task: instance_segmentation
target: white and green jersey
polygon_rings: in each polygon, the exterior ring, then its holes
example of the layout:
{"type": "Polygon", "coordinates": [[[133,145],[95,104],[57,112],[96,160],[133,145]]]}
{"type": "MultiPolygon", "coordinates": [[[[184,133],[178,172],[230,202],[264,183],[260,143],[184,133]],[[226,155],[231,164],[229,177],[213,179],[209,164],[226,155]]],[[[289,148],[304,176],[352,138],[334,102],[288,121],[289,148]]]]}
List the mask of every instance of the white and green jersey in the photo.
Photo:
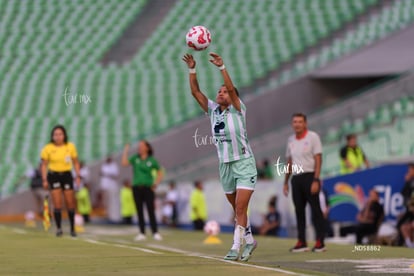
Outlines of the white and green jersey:
{"type": "Polygon", "coordinates": [[[240,99],[241,109],[240,113],[232,104],[225,110],[221,112],[219,105],[210,99],[208,101],[208,115],[209,113],[212,129],[212,133],[218,153],[219,161],[222,163],[226,163],[251,157],[253,154],[247,138],[246,121],[246,107],[240,99]]]}

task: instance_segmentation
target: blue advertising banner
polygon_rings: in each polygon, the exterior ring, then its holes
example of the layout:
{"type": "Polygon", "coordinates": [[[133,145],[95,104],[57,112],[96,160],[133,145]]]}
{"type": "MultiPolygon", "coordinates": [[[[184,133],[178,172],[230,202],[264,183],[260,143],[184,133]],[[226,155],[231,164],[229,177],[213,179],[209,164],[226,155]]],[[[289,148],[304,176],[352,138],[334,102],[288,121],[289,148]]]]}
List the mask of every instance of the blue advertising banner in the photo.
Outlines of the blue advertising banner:
{"type": "Polygon", "coordinates": [[[370,190],[374,188],[379,192],[380,198],[380,202],[384,208],[385,216],[385,220],[396,220],[397,216],[401,214],[404,210],[403,196],[400,193],[404,185],[404,177],[408,169],[408,165],[389,165],[362,171],[351,174],[338,176],[324,180],[323,187],[328,194],[331,209],[330,214],[331,221],[346,222],[352,222],[356,221],[356,215],[364,206],[370,190]]]}

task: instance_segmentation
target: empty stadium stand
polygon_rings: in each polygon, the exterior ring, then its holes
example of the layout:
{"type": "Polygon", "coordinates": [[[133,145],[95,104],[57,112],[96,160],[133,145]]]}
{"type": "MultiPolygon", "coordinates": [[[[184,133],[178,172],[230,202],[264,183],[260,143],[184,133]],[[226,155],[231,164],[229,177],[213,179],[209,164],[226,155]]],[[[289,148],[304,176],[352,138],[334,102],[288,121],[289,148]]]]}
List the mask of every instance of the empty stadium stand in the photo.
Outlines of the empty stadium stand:
{"type": "MultiPolygon", "coordinates": [[[[187,74],[180,56],[187,51],[184,45],[184,33],[195,20],[208,27],[212,32],[213,42],[210,49],[223,55],[236,84],[240,87],[250,86],[256,80],[277,69],[285,62],[293,61],[296,55],[305,51],[363,13],[370,7],[377,4],[378,0],[360,0],[340,1],[322,0],[308,1],[294,0],[218,1],[213,5],[207,1],[183,0],[176,3],[164,19],[127,64],[119,65],[113,61],[104,66],[99,62],[146,6],[147,0],[69,1],[14,1],[0,0],[0,95],[3,99],[0,103],[0,178],[4,179],[0,186],[2,196],[13,193],[17,188],[16,184],[27,168],[36,164],[41,147],[48,141],[52,126],[60,122],[67,127],[71,140],[77,144],[83,160],[90,161],[99,159],[110,153],[119,151],[124,143],[144,137],[153,137],[200,115],[200,110],[188,94],[187,74]],[[226,14],[214,12],[226,9],[226,14]]],[[[293,70],[283,72],[278,79],[272,80],[260,90],[253,92],[264,92],[277,87],[291,80],[408,25],[414,18],[414,1],[400,0],[382,10],[381,14],[360,25],[356,30],[350,30],[344,38],[322,48],[320,52],[295,65],[293,70]]],[[[220,76],[208,62],[207,52],[195,53],[199,67],[201,88],[212,98],[221,82],[220,76]]],[[[407,104],[402,102],[400,107],[375,111],[373,122],[390,120],[398,111],[402,114],[411,108],[412,101],[407,98],[407,104]]],[[[336,141],[344,129],[331,128],[332,144],[336,141]]],[[[365,131],[365,121],[350,122],[350,126],[365,131]]]]}

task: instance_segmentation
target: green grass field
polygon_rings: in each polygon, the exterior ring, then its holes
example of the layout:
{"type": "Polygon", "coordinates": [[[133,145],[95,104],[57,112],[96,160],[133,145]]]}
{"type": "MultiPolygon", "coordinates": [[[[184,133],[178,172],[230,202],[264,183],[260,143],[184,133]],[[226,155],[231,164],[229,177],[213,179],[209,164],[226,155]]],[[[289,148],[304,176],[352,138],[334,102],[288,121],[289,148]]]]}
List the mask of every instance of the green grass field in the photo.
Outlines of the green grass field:
{"type": "Polygon", "coordinates": [[[55,238],[53,228],[47,233],[39,228],[28,228],[18,225],[2,225],[0,229],[0,275],[139,275],[365,275],[389,275],[395,273],[410,275],[414,274],[414,249],[381,246],[378,252],[353,252],[355,246],[328,244],[328,251],[324,253],[315,253],[309,252],[292,254],[287,251],[296,241],[269,237],[256,237],[259,245],[248,263],[225,261],[222,258],[231,245],[232,235],[220,233],[219,237],[223,243],[218,245],[204,245],[205,234],[180,230],[160,229],[165,240],[158,242],[149,238],[143,242],[132,242],[137,232],[136,227],[104,226],[87,226],[84,233],[79,234],[78,238],[70,238],[67,232],[60,238],[55,238]]]}

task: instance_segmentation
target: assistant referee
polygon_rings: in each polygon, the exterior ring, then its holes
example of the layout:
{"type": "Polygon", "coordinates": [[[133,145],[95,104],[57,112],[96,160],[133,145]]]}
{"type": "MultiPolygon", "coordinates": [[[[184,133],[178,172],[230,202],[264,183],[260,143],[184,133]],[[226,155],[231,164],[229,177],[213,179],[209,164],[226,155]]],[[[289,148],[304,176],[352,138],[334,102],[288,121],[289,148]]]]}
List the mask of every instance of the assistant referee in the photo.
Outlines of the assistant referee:
{"type": "Polygon", "coordinates": [[[294,174],[291,180],[292,194],[297,222],[298,240],[297,244],[289,251],[294,252],[300,252],[309,251],[307,245],[305,232],[306,226],[306,217],[305,208],[308,201],[311,208],[313,222],[316,232],[316,243],[312,250],[314,252],[322,252],[326,250],[324,242],[325,221],[321,210],[319,197],[320,185],[320,181],[319,177],[322,163],[322,145],[318,134],[307,129],[307,119],[305,114],[301,113],[295,113],[292,117],[292,127],[295,134],[289,137],[287,145],[286,157],[288,161],[289,172],[285,175],[284,192],[285,196],[288,196],[289,187],[288,182],[291,174],[294,174]]]}
{"type": "Polygon", "coordinates": [[[54,209],[54,216],[57,229],[56,236],[58,237],[62,236],[63,232],[61,226],[62,217],[61,212],[63,204],[62,197],[62,191],[63,193],[70,223],[70,233],[72,237],[76,237],[76,234],[74,226],[75,206],[76,206],[72,173],[72,166],[74,166],[76,174],[76,184],[79,186],[81,182],[80,175],[80,168],[78,160],[78,156],[76,148],[74,144],[68,141],[68,137],[65,129],[62,125],[58,125],[53,128],[51,133],[50,142],[42,149],[41,154],[42,163],[41,168],[43,187],[50,190],[54,209]]]}

